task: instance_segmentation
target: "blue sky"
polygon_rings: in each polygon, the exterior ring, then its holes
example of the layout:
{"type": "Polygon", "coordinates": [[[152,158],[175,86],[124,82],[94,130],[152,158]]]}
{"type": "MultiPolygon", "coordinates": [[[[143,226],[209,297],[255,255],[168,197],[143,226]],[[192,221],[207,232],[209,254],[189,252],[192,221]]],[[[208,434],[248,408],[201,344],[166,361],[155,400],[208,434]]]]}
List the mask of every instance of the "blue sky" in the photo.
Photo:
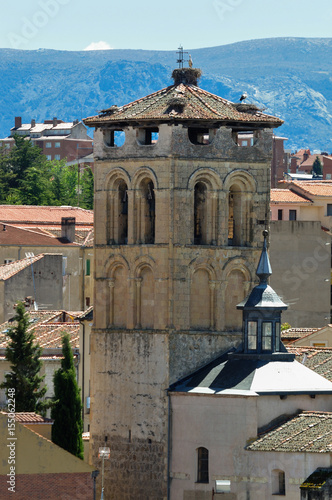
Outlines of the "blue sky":
{"type": "Polygon", "coordinates": [[[51,0],[13,0],[2,3],[1,11],[0,47],[30,50],[45,48],[61,50],[81,50],[89,48],[176,50],[180,43],[187,49],[208,47],[233,43],[239,41],[260,38],[292,36],[297,37],[332,37],[332,0],[169,0],[162,2],[146,0],[51,0]]]}

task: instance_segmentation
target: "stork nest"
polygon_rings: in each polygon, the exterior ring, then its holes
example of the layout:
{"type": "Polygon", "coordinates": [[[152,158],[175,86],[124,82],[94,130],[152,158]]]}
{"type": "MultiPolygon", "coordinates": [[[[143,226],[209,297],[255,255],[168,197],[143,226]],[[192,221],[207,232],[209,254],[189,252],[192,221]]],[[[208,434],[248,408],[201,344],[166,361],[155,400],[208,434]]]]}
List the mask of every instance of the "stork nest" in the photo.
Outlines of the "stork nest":
{"type": "Polygon", "coordinates": [[[178,68],[173,70],[172,75],[173,80],[175,85],[179,85],[181,83],[188,85],[197,85],[198,81],[202,74],[202,71],[198,68],[178,68]]]}
{"type": "Polygon", "coordinates": [[[181,108],[183,109],[186,105],[186,101],[184,97],[172,97],[168,102],[169,106],[173,107],[174,108],[181,108]]]}
{"type": "Polygon", "coordinates": [[[110,108],[106,109],[100,111],[100,114],[105,115],[111,115],[115,113],[119,109],[117,105],[112,105],[110,108]]]}
{"type": "Polygon", "coordinates": [[[241,112],[249,113],[250,114],[254,114],[258,112],[263,111],[255,105],[254,104],[238,103],[233,103],[234,108],[238,111],[241,112]]]}

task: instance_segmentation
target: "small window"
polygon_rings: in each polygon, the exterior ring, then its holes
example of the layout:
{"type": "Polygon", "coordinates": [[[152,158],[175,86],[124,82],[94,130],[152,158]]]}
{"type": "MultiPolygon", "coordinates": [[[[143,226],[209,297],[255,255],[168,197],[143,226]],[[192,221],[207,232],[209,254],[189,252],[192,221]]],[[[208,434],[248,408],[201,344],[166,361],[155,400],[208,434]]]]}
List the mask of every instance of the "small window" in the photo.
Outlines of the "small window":
{"type": "Polygon", "coordinates": [[[263,322],[262,325],[262,350],[266,351],[270,351],[272,348],[272,323],[270,322],[263,322]]]}
{"type": "Polygon", "coordinates": [[[327,204],[327,216],[332,216],[332,204],[327,204]]]}
{"type": "Polygon", "coordinates": [[[9,143],[5,143],[4,147],[5,145],[5,149],[10,149],[10,144],[9,143]]]}
{"type": "Polygon", "coordinates": [[[200,483],[208,483],[209,481],[209,454],[208,449],[207,449],[203,447],[199,447],[197,451],[197,466],[198,464],[197,473],[197,482],[200,483]]]}
{"type": "Polygon", "coordinates": [[[86,307],[90,307],[90,297],[86,297],[85,301],[86,303],[86,307]]]}
{"type": "Polygon", "coordinates": [[[280,322],[277,322],[275,326],[276,330],[275,339],[275,347],[276,351],[279,351],[280,349],[280,333],[281,331],[280,322]]]}
{"type": "Polygon", "coordinates": [[[60,148],[60,142],[55,142],[55,148],[60,148]]]}
{"type": "Polygon", "coordinates": [[[8,264],[14,261],[14,259],[5,259],[4,262],[4,264],[8,264]]]}
{"type": "Polygon", "coordinates": [[[90,276],[90,259],[87,259],[86,262],[86,276],[90,276]]]}
{"type": "Polygon", "coordinates": [[[326,180],[330,180],[331,178],[331,173],[327,173],[326,176],[326,180]]]}
{"type": "Polygon", "coordinates": [[[142,145],[155,145],[159,138],[159,129],[157,128],[142,128],[137,130],[137,139],[139,144],[142,145]]]}
{"type": "Polygon", "coordinates": [[[257,348],[257,322],[255,321],[249,321],[248,324],[248,350],[256,350],[257,348]]]}
{"type": "Polygon", "coordinates": [[[57,153],[54,157],[55,160],[60,160],[60,155],[58,154],[57,153]]]}
{"type": "Polygon", "coordinates": [[[45,147],[47,148],[51,148],[52,147],[52,143],[50,142],[46,142],[45,147]]]}
{"type": "Polygon", "coordinates": [[[278,209],[278,220],[283,220],[283,211],[282,209],[278,209]]]}
{"type": "Polygon", "coordinates": [[[124,130],[120,129],[116,129],[118,130],[104,130],[104,142],[106,146],[111,147],[122,147],[125,142],[125,134],[124,130]]]}
{"type": "Polygon", "coordinates": [[[52,156],[50,155],[46,155],[46,159],[49,161],[53,160],[52,159],[52,156]]]}
{"type": "Polygon", "coordinates": [[[188,130],[188,136],[191,143],[198,145],[207,145],[211,143],[210,129],[200,128],[196,128],[190,127],[188,130]]]}
{"type": "Polygon", "coordinates": [[[272,495],[281,495],[285,496],[286,495],[285,488],[285,472],[280,470],[273,470],[272,473],[272,495]]]}
{"type": "Polygon", "coordinates": [[[295,210],[289,210],[289,220],[292,221],[296,221],[297,219],[297,211],[295,210]]]}

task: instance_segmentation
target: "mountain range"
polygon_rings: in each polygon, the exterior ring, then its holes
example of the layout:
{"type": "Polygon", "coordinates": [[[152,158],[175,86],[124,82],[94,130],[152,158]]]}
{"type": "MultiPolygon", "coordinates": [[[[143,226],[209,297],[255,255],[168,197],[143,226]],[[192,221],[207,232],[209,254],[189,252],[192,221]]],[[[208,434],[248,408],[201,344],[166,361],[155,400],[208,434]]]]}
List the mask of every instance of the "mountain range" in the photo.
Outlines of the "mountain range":
{"type": "MultiPolygon", "coordinates": [[[[0,49],[0,137],[5,138],[13,126],[15,116],[21,116],[25,123],[33,119],[38,122],[55,117],[68,121],[96,114],[100,110],[115,104],[122,105],[172,84],[170,73],[176,67],[177,51],[131,50],[75,51],[60,51],[45,49],[31,51],[11,49],[0,49]]],[[[194,65],[203,71],[200,87],[237,103],[241,94],[246,91],[248,95],[246,102],[256,104],[267,113],[281,117],[285,122],[275,133],[286,138],[285,148],[292,150],[308,147],[314,150],[332,153],[332,38],[273,38],[247,41],[215,47],[190,50],[194,65]]]]}

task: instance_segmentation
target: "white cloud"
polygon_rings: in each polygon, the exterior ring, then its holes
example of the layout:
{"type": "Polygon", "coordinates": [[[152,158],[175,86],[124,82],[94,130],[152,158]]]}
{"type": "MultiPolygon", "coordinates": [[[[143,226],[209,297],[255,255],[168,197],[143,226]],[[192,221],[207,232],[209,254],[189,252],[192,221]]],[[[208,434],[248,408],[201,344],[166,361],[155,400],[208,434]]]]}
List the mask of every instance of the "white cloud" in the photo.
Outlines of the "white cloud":
{"type": "Polygon", "coordinates": [[[93,42],[89,44],[86,48],[84,48],[85,51],[102,50],[108,50],[113,48],[108,44],[109,43],[102,41],[98,41],[100,42],[93,42]]]}

